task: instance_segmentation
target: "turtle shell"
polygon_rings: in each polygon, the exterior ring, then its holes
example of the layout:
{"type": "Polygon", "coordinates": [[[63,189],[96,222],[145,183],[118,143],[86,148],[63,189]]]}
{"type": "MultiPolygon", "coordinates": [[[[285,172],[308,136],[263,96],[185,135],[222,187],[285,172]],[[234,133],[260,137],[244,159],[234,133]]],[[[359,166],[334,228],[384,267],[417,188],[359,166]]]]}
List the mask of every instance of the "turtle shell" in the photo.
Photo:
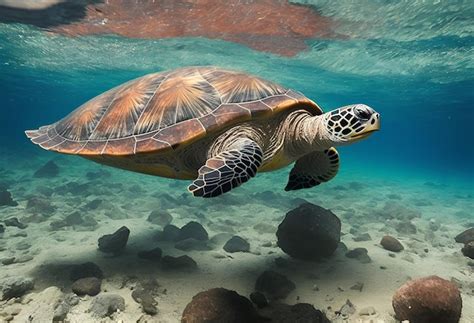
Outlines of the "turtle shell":
{"type": "Polygon", "coordinates": [[[285,88],[279,85],[245,73],[220,69],[215,67],[191,67],[171,71],[146,75],[114,88],[90,100],[56,123],[26,132],[27,136],[35,143],[45,149],[68,154],[89,155],[129,155],[141,153],[159,152],[177,148],[239,123],[258,118],[265,118],[283,110],[303,107],[315,115],[321,114],[322,110],[313,102],[300,93],[285,88]]]}

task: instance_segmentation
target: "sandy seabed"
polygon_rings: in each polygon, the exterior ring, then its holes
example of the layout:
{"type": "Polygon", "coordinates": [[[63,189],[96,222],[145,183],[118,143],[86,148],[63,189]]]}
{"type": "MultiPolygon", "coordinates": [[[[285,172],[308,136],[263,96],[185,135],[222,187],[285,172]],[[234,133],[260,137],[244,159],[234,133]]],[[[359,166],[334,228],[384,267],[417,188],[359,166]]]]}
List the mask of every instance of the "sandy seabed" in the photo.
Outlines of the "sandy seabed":
{"type": "MultiPolygon", "coordinates": [[[[187,182],[179,182],[112,169],[77,158],[40,153],[31,155],[11,151],[0,159],[0,183],[11,192],[19,206],[0,206],[0,222],[13,216],[28,226],[22,229],[8,225],[0,238],[0,259],[7,264],[0,264],[0,285],[11,279],[24,277],[34,279],[34,288],[21,298],[0,302],[0,320],[19,322],[51,322],[56,302],[71,293],[70,266],[92,261],[105,273],[100,293],[116,293],[125,299],[125,310],[99,320],[131,322],[178,322],[186,306],[196,293],[215,287],[225,287],[247,297],[254,291],[256,278],[265,270],[271,269],[285,275],[297,286],[283,301],[289,304],[303,302],[312,304],[336,322],[396,322],[391,304],[392,296],[396,289],[411,278],[436,275],[454,282],[461,288],[463,302],[462,323],[474,322],[473,262],[460,252],[462,246],[454,241],[455,236],[473,225],[472,211],[474,199],[472,190],[425,179],[395,180],[343,171],[336,179],[317,188],[289,193],[283,191],[288,170],[260,175],[247,184],[220,198],[204,200],[192,197],[186,190],[187,182]],[[345,257],[345,251],[339,248],[331,258],[316,262],[305,262],[292,259],[277,247],[275,233],[286,213],[305,201],[319,205],[334,212],[342,221],[342,241],[348,249],[367,248],[371,263],[364,263],[345,257]],[[157,241],[156,237],[162,226],[146,221],[153,210],[167,211],[172,217],[172,224],[180,227],[192,220],[203,224],[210,237],[208,244],[212,250],[177,250],[172,242],[157,241]],[[155,262],[137,257],[137,252],[160,247],[166,255],[178,256],[185,254],[193,258],[199,266],[197,270],[164,270],[155,262]],[[97,250],[98,238],[124,226],[131,231],[126,250],[116,257],[97,250]],[[158,283],[156,298],[158,313],[152,316],[144,313],[141,306],[131,296],[132,290],[142,281],[151,279],[158,283]],[[250,252],[227,253],[221,247],[232,235],[239,235],[250,243],[250,252]],[[406,249],[398,253],[392,253],[382,248],[379,242],[385,233],[397,237],[406,249]],[[37,179],[33,174],[50,159],[59,166],[59,175],[37,179]],[[51,224],[79,211],[81,219],[78,224],[52,228],[51,224]],[[334,314],[345,304],[350,299],[356,312],[345,319],[334,314]],[[372,306],[377,313],[369,317],[359,316],[360,310],[372,306]],[[363,285],[362,290],[351,289],[355,284],[363,285]]],[[[95,297],[85,296],[69,309],[68,322],[93,322],[98,320],[88,308],[95,297]]]]}

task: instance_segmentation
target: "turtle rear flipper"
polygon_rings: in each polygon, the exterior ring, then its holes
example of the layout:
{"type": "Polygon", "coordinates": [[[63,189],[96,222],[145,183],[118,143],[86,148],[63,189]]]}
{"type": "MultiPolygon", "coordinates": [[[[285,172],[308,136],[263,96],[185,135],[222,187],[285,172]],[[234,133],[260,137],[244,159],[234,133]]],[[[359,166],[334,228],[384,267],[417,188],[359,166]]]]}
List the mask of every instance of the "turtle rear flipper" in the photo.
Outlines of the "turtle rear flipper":
{"type": "Polygon", "coordinates": [[[322,182],[326,182],[333,178],[337,173],[339,168],[339,156],[337,150],[333,147],[332,147],[324,151],[313,152],[304,156],[297,160],[293,168],[290,173],[289,180],[285,190],[286,191],[308,188],[321,184],[322,182]]]}
{"type": "Polygon", "coordinates": [[[207,160],[206,164],[199,169],[199,177],[187,188],[195,196],[205,197],[205,198],[218,196],[246,182],[256,175],[258,167],[262,164],[263,158],[263,154],[259,145],[251,139],[242,139],[237,141],[226,150],[207,160]]]}
{"type": "Polygon", "coordinates": [[[43,135],[46,135],[48,131],[49,127],[50,126],[43,126],[38,129],[34,130],[26,130],[25,132],[26,136],[30,139],[33,139],[43,135]]]}

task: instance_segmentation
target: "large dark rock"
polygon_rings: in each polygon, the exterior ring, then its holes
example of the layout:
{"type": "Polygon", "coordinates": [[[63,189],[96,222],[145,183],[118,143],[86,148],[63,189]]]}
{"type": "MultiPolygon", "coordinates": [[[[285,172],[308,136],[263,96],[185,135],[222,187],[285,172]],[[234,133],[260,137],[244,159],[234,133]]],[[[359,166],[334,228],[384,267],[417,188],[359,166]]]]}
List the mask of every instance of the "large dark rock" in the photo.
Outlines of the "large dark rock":
{"type": "Polygon", "coordinates": [[[216,288],[201,292],[194,296],[191,302],[184,308],[181,323],[202,323],[206,322],[225,323],[236,323],[247,322],[245,323],[261,322],[259,317],[251,302],[246,298],[233,291],[222,288],[216,288]]]}
{"type": "Polygon", "coordinates": [[[404,248],[402,244],[395,238],[391,236],[387,235],[382,238],[380,243],[383,247],[384,249],[395,252],[399,252],[403,250],[404,248]]]}
{"type": "Polygon", "coordinates": [[[83,278],[79,279],[72,284],[72,290],[75,294],[80,296],[85,295],[94,296],[100,293],[101,287],[101,280],[95,277],[86,277],[88,278],[83,278]]]}
{"type": "Polygon", "coordinates": [[[200,223],[193,221],[191,221],[185,225],[180,229],[179,234],[176,240],[182,240],[190,238],[193,238],[197,240],[201,240],[203,241],[208,240],[208,233],[200,223]]]}
{"type": "Polygon", "coordinates": [[[454,323],[459,322],[462,308],[462,301],[459,289],[454,283],[443,279],[437,276],[431,276],[413,280],[406,283],[397,290],[393,297],[392,302],[397,320],[408,320],[412,323],[429,323],[433,322],[454,323]]]}
{"type": "Polygon", "coordinates": [[[323,257],[327,257],[332,255],[336,249],[340,241],[341,223],[338,217],[330,211],[316,205],[310,203],[306,203],[287,213],[284,220],[279,226],[276,234],[278,239],[278,246],[286,253],[295,258],[307,260],[317,260],[323,257]]]}
{"type": "Polygon", "coordinates": [[[73,265],[71,269],[70,276],[71,281],[75,281],[80,279],[82,278],[91,277],[95,277],[101,280],[104,276],[102,271],[99,266],[92,262],[87,262],[77,265],[73,265]]]}
{"type": "Polygon", "coordinates": [[[112,234],[105,235],[98,239],[98,244],[99,250],[104,252],[117,254],[121,252],[125,249],[128,239],[130,231],[125,225],[112,234]]]}
{"type": "Polygon", "coordinates": [[[469,241],[471,242],[467,242],[461,250],[464,256],[468,257],[472,259],[474,259],[474,241],[469,241]]]}
{"type": "Polygon", "coordinates": [[[459,243],[466,243],[472,241],[474,241],[474,228],[470,228],[466,230],[459,234],[455,237],[455,241],[459,243]]]}
{"type": "Polygon", "coordinates": [[[3,190],[0,190],[0,206],[16,206],[19,204],[15,201],[14,201],[12,197],[10,192],[5,189],[6,190],[1,189],[3,190]]]}
{"type": "Polygon", "coordinates": [[[227,241],[223,248],[226,252],[232,253],[239,252],[249,252],[250,248],[250,244],[245,240],[242,238],[238,236],[233,236],[232,238],[227,241]]]}
{"type": "Polygon", "coordinates": [[[313,305],[305,303],[298,303],[294,305],[290,305],[279,303],[274,303],[267,307],[259,313],[270,322],[275,323],[299,322],[302,323],[330,323],[330,321],[322,311],[315,309],[313,305]]]}
{"type": "Polygon", "coordinates": [[[55,177],[59,175],[59,168],[55,162],[53,161],[49,161],[34,173],[34,177],[41,178],[50,178],[55,177]]]}
{"type": "Polygon", "coordinates": [[[269,298],[276,299],[282,299],[287,297],[290,292],[296,288],[295,284],[291,281],[285,276],[274,271],[269,270],[263,272],[257,279],[255,286],[256,290],[266,294],[269,298]]]}

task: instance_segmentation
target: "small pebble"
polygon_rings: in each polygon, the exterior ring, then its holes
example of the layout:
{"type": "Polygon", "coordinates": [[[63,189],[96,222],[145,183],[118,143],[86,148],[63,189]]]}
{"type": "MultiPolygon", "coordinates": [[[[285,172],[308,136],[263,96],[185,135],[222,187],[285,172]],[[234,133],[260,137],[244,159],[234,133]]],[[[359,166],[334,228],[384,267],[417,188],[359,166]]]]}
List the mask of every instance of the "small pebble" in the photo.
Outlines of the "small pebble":
{"type": "Polygon", "coordinates": [[[403,250],[404,248],[400,241],[394,237],[387,235],[386,235],[381,239],[380,243],[384,249],[394,252],[399,252],[403,250]]]}

